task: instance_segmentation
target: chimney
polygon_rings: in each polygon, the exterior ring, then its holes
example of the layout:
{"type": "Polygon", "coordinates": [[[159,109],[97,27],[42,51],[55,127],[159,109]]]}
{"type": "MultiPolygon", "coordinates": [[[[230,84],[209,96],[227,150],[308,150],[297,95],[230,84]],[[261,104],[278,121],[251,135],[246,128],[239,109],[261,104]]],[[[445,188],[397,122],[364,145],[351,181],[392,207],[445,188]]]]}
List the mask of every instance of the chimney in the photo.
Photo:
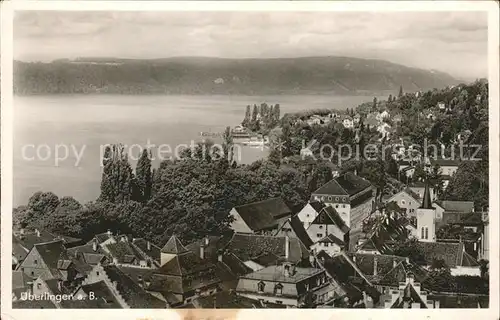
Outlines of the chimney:
{"type": "Polygon", "coordinates": [[[410,263],[409,257],[406,257],[405,261],[406,263],[410,263]]]}
{"type": "Polygon", "coordinates": [[[74,258],[76,258],[77,260],[79,253],[79,252],[80,251],[76,250],[74,252],[74,258]]]}
{"type": "Polygon", "coordinates": [[[39,237],[40,237],[40,231],[37,229],[35,229],[36,236],[39,237]]]}
{"type": "Polygon", "coordinates": [[[290,247],[289,238],[288,236],[285,236],[285,259],[289,260],[289,251],[290,247]]]}
{"type": "Polygon", "coordinates": [[[207,235],[204,239],[205,246],[208,246],[209,245],[209,241],[210,241],[207,235]]]}
{"type": "Polygon", "coordinates": [[[59,292],[62,292],[62,282],[60,279],[57,283],[57,287],[59,292]]]}
{"type": "Polygon", "coordinates": [[[378,259],[376,255],[374,255],[373,271],[373,275],[376,276],[377,276],[377,275],[378,259]]]}
{"type": "Polygon", "coordinates": [[[357,175],[357,169],[354,169],[354,175],[357,175]]]}
{"type": "Polygon", "coordinates": [[[222,252],[219,252],[218,255],[218,260],[219,262],[223,262],[223,256],[222,252]]]}
{"type": "Polygon", "coordinates": [[[315,264],[315,259],[314,255],[313,250],[310,250],[309,257],[309,261],[312,267],[313,266],[314,268],[315,264]]]}
{"type": "Polygon", "coordinates": [[[355,253],[352,257],[352,260],[355,264],[356,260],[356,257],[355,253]]]}
{"type": "Polygon", "coordinates": [[[150,241],[147,241],[147,251],[150,251],[151,249],[151,245],[150,241]]]}
{"type": "Polygon", "coordinates": [[[205,243],[201,244],[200,249],[200,257],[201,259],[205,259],[205,244],[203,244],[205,243]]]}
{"type": "Polygon", "coordinates": [[[92,245],[92,249],[95,253],[97,250],[97,239],[94,238],[92,245]]]}
{"type": "Polygon", "coordinates": [[[112,235],[112,231],[111,233],[110,229],[107,230],[107,234],[110,238],[112,235]]]}
{"type": "Polygon", "coordinates": [[[394,259],[393,262],[393,267],[394,269],[397,265],[397,260],[394,259]]]}

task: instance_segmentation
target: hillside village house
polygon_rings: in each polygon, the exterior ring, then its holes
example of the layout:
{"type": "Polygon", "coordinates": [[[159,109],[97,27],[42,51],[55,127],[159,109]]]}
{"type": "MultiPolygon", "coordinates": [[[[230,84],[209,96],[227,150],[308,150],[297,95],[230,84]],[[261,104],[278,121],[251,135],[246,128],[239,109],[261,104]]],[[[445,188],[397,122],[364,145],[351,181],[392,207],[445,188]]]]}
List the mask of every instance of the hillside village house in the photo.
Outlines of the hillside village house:
{"type": "Polygon", "coordinates": [[[291,307],[299,307],[307,303],[308,295],[311,299],[311,304],[317,305],[319,297],[332,296],[334,290],[327,278],[325,271],[321,269],[297,267],[289,263],[285,263],[281,265],[270,266],[255,272],[240,277],[237,288],[237,293],[242,296],[257,300],[279,304],[291,307]]]}
{"type": "Polygon", "coordinates": [[[448,159],[432,159],[430,160],[431,166],[439,165],[441,170],[441,175],[446,176],[453,176],[456,172],[457,171],[460,164],[460,160],[448,159]]]}
{"type": "Polygon", "coordinates": [[[352,173],[348,172],[331,180],[312,193],[310,201],[321,201],[328,205],[333,206],[340,215],[348,227],[358,224],[371,212],[374,202],[374,188],[370,182],[352,173]]]}
{"type": "Polygon", "coordinates": [[[437,104],[437,108],[440,110],[445,110],[446,108],[446,106],[444,102],[438,102],[437,104]]]}
{"type": "Polygon", "coordinates": [[[394,201],[400,208],[405,209],[408,216],[412,217],[416,217],[416,211],[421,204],[421,199],[419,195],[411,190],[410,188],[407,188],[395,194],[387,200],[387,203],[394,201]]]}
{"type": "Polygon", "coordinates": [[[350,129],[354,128],[354,123],[353,119],[349,116],[345,116],[342,121],[343,126],[346,128],[350,129]]]}
{"type": "Polygon", "coordinates": [[[262,234],[275,232],[292,214],[291,210],[281,198],[273,198],[265,200],[235,207],[228,213],[233,217],[233,222],[231,222],[231,229],[239,233],[253,233],[262,234]]]}
{"type": "Polygon", "coordinates": [[[359,124],[361,120],[361,115],[358,113],[356,113],[353,118],[353,121],[355,125],[359,124]]]}
{"type": "Polygon", "coordinates": [[[384,111],[379,113],[376,115],[376,119],[380,122],[382,122],[384,119],[389,118],[390,118],[390,113],[388,111],[384,110],[384,111]]]}

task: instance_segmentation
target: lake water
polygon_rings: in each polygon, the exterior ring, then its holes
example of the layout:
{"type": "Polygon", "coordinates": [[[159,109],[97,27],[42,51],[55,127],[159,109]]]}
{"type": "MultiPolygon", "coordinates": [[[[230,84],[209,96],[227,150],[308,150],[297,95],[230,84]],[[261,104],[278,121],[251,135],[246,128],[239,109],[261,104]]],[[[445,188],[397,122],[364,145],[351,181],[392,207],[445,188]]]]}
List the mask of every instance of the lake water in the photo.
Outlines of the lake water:
{"type": "MultiPolygon", "coordinates": [[[[120,143],[125,144],[134,159],[139,151],[138,145],[130,149],[133,144],[144,146],[149,143],[156,145],[153,149],[154,166],[158,165],[160,156],[164,158],[173,153],[176,146],[201,140],[200,132],[222,132],[226,126],[237,126],[244,117],[246,105],[259,104],[263,102],[270,104],[280,103],[281,114],[308,109],[327,108],[342,109],[355,107],[363,102],[371,101],[374,97],[354,96],[166,96],[78,95],[76,96],[48,96],[14,97],[14,206],[26,204],[29,197],[36,191],[51,191],[60,196],[72,196],[82,202],[96,199],[99,194],[101,171],[100,163],[101,147],[107,144],[120,143]],[[58,148],[60,157],[64,158],[67,149],[68,155],[66,160],[59,160],[56,165],[55,152],[57,144],[62,146],[58,148]],[[158,145],[167,145],[159,154],[158,145]],[[172,153],[167,153],[169,146],[172,153]]],[[[241,162],[249,163],[266,155],[268,151],[262,148],[246,147],[241,150],[241,162]]]]}

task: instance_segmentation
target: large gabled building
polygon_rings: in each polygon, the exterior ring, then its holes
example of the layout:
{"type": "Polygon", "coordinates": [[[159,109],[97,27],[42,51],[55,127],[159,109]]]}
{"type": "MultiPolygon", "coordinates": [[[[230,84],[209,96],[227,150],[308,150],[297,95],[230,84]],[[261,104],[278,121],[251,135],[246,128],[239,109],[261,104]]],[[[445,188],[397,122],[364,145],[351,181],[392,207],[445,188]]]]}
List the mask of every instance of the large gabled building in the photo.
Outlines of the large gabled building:
{"type": "Polygon", "coordinates": [[[370,182],[365,179],[360,177],[353,173],[348,172],[331,180],[312,193],[311,197],[311,201],[321,201],[335,208],[349,228],[361,224],[362,220],[368,216],[372,210],[375,202],[374,193],[375,189],[370,182]]]}

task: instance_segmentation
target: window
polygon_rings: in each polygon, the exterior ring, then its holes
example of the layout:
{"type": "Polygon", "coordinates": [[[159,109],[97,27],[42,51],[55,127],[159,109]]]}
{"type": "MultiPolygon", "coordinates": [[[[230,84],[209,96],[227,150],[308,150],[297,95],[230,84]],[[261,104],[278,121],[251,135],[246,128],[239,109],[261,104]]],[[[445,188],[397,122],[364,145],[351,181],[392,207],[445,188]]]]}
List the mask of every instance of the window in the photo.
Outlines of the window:
{"type": "Polygon", "coordinates": [[[99,276],[100,275],[99,271],[96,271],[96,275],[99,276]]]}
{"type": "Polygon", "coordinates": [[[34,261],[35,266],[36,265],[38,264],[37,259],[34,260],[34,261]]]}
{"type": "Polygon", "coordinates": [[[413,204],[411,203],[413,202],[409,201],[409,205],[413,204]]]}
{"type": "Polygon", "coordinates": [[[330,246],[329,245],[329,243],[325,242],[324,245],[326,247],[330,246]]]}
{"type": "Polygon", "coordinates": [[[404,205],[406,204],[406,201],[405,200],[401,200],[401,204],[404,205]]]}
{"type": "Polygon", "coordinates": [[[425,239],[428,239],[429,238],[428,231],[428,227],[425,227],[425,239]]]}
{"type": "Polygon", "coordinates": [[[320,224],[319,229],[323,229],[323,226],[321,225],[320,224]]]}
{"type": "Polygon", "coordinates": [[[344,203],[342,206],[342,208],[345,208],[346,207],[344,203]]]}
{"type": "Polygon", "coordinates": [[[335,197],[335,201],[338,202],[339,201],[339,197],[335,197]]]}
{"type": "Polygon", "coordinates": [[[274,294],[279,295],[283,294],[282,293],[283,285],[280,283],[279,283],[275,285],[274,290],[274,294]]]}
{"type": "Polygon", "coordinates": [[[305,216],[309,218],[311,216],[309,214],[305,214],[307,215],[305,216]]]}
{"type": "Polygon", "coordinates": [[[337,204],[336,203],[335,208],[339,208],[339,205],[337,204]]]}
{"type": "Polygon", "coordinates": [[[37,289],[41,289],[42,285],[41,283],[37,283],[37,289]]]}
{"type": "Polygon", "coordinates": [[[318,238],[322,238],[323,236],[323,234],[318,233],[317,236],[318,238]]]}
{"type": "Polygon", "coordinates": [[[424,227],[422,227],[421,230],[421,239],[424,239],[424,227]]]}
{"type": "Polygon", "coordinates": [[[258,283],[258,292],[264,292],[265,284],[265,283],[261,281],[261,282],[258,283]]]}
{"type": "Polygon", "coordinates": [[[282,304],[283,302],[280,300],[276,300],[277,305],[278,304],[282,304]]]}
{"type": "Polygon", "coordinates": [[[307,283],[304,284],[305,290],[306,291],[310,290],[309,289],[309,284],[307,283]]]}
{"type": "Polygon", "coordinates": [[[332,202],[330,201],[332,201],[332,197],[330,196],[328,196],[328,201],[332,202]]]}
{"type": "Polygon", "coordinates": [[[31,274],[32,278],[34,276],[34,272],[32,270],[31,274]]]}

